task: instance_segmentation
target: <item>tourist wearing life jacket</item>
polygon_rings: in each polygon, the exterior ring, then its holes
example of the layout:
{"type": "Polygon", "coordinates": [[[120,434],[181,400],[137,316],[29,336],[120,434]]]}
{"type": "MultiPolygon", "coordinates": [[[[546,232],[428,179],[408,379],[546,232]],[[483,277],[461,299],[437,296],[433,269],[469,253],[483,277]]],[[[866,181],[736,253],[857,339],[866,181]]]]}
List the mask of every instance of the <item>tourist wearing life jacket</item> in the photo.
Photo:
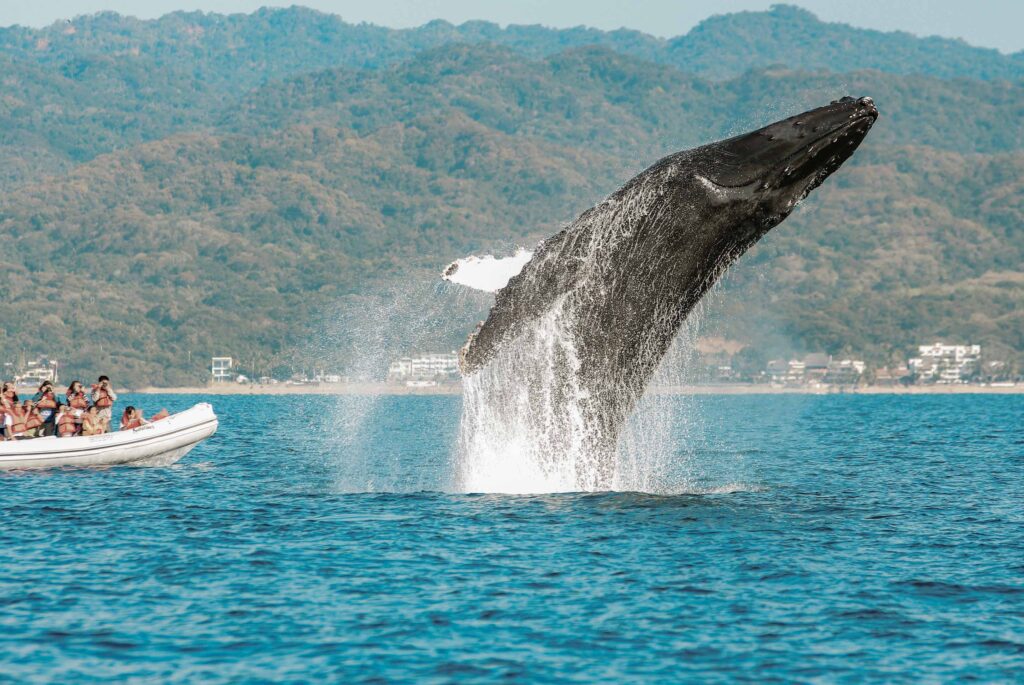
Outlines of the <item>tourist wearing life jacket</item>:
{"type": "Polygon", "coordinates": [[[32,398],[43,420],[43,425],[41,426],[40,435],[45,436],[54,435],[56,426],[55,422],[58,403],[51,381],[44,381],[39,387],[38,391],[32,398]]]}
{"type": "Polygon", "coordinates": [[[13,425],[15,417],[19,411],[19,399],[15,390],[14,384],[10,382],[4,382],[0,388],[0,406],[4,411],[4,418],[3,431],[6,439],[14,439],[13,425]]]}
{"type": "Polygon", "coordinates": [[[34,404],[31,400],[27,400],[20,405],[16,405],[12,412],[12,423],[10,430],[13,437],[17,439],[24,439],[36,437],[37,431],[43,422],[34,404]]]}
{"type": "Polygon", "coordinates": [[[23,409],[25,426],[24,435],[29,438],[40,437],[44,420],[35,404],[32,400],[26,400],[23,404],[23,409]]]}
{"type": "Polygon", "coordinates": [[[76,380],[69,385],[66,395],[66,402],[75,418],[76,423],[80,426],[85,412],[89,405],[88,399],[85,393],[81,382],[76,380]]]}
{"type": "Polygon", "coordinates": [[[88,436],[99,435],[106,432],[106,424],[99,415],[99,410],[95,405],[91,405],[88,409],[83,417],[82,424],[82,436],[88,436]]]}
{"type": "Polygon", "coordinates": [[[124,411],[121,418],[120,427],[120,431],[132,430],[151,423],[143,418],[141,411],[132,406],[127,406],[124,411]]]}
{"type": "Polygon", "coordinates": [[[111,386],[109,378],[105,375],[100,375],[97,382],[91,388],[91,394],[93,405],[97,407],[100,418],[104,420],[108,427],[112,421],[112,407],[117,398],[111,386]]]}
{"type": "Polygon", "coordinates": [[[0,441],[5,441],[9,439],[9,427],[12,423],[12,418],[9,414],[4,404],[0,402],[0,441]]]}
{"type": "Polygon", "coordinates": [[[19,405],[9,412],[11,418],[11,422],[6,428],[11,439],[19,439],[24,437],[25,423],[25,417],[22,409],[19,405]]]}
{"type": "Polygon", "coordinates": [[[62,438],[67,437],[73,437],[79,433],[80,426],[74,413],[74,410],[65,404],[61,404],[58,409],[55,422],[58,436],[62,438]]]}
{"type": "Polygon", "coordinates": [[[19,400],[13,383],[9,382],[4,382],[0,388],[0,402],[7,410],[11,410],[18,404],[19,400]]]}

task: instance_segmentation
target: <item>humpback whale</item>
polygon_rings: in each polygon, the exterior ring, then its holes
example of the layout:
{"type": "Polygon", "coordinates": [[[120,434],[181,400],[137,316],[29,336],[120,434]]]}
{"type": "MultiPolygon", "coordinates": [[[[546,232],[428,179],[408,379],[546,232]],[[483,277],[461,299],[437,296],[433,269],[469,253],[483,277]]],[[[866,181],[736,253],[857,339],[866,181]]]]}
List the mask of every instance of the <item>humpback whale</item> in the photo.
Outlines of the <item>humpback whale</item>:
{"type": "MultiPolygon", "coordinates": [[[[541,242],[525,265],[496,292],[494,307],[460,351],[460,363],[471,402],[489,402],[492,407],[470,407],[464,410],[481,420],[524,424],[536,438],[534,460],[551,460],[560,449],[597,456],[575,466],[579,489],[607,489],[613,481],[617,437],[687,315],[730,264],[791,213],[796,205],[851,157],[879,115],[871,97],[846,97],[745,134],[667,156],[648,168],[556,235],[541,242]],[[490,375],[487,392],[478,378],[490,375]]],[[[454,281],[459,262],[447,268],[444,276],[454,281]]]]}

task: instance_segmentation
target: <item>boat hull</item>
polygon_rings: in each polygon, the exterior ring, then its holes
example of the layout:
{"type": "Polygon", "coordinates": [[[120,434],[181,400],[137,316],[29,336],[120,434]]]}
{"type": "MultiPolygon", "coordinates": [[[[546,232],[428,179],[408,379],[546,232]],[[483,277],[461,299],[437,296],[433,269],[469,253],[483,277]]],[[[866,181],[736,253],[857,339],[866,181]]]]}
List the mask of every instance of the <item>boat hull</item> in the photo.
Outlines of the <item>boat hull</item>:
{"type": "Polygon", "coordinates": [[[0,443],[0,469],[27,469],[126,465],[143,466],[161,466],[173,464],[179,460],[200,442],[214,434],[218,426],[218,420],[210,404],[201,403],[187,410],[133,430],[108,433],[102,435],[65,438],[41,438],[0,443]]]}

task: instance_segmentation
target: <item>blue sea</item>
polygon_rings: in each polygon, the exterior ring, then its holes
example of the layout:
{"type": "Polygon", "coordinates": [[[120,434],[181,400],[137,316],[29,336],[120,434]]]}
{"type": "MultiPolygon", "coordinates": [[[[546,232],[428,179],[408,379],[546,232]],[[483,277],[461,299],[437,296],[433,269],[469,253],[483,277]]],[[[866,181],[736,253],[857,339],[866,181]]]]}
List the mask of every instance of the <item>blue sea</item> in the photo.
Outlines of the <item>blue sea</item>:
{"type": "MultiPolygon", "coordinates": [[[[630,492],[515,495],[458,493],[452,456],[460,410],[459,397],[213,397],[221,430],[174,467],[61,470],[0,474],[0,680],[8,682],[576,682],[1022,682],[1024,678],[1024,396],[836,396],[715,396],[678,399],[678,425],[691,427],[676,440],[679,473],[657,474],[675,494],[630,492]]],[[[162,407],[178,410],[207,397],[139,396],[127,399],[151,413],[162,407]]]]}

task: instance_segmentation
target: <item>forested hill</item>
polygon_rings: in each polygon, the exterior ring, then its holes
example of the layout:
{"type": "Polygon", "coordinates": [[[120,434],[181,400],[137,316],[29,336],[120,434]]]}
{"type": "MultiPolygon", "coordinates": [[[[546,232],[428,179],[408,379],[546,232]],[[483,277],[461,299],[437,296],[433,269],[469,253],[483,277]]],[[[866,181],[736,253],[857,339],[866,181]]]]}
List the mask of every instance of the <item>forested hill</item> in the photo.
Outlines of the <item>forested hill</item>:
{"type": "Polygon", "coordinates": [[[1019,80],[1024,74],[1024,54],[1006,56],[995,50],[973,47],[959,40],[875,31],[822,22],[811,13],[794,6],[777,5],[767,12],[746,12],[713,16],[682,36],[664,40],[629,29],[607,32],[587,28],[557,29],[525,25],[502,26],[477,20],[457,26],[438,20],[417,28],[397,30],[370,25],[346,23],[342,18],[299,7],[260,10],[250,15],[176,12],[155,20],[143,21],[108,12],[78,18],[38,30],[16,27],[0,29],[0,51],[22,59],[67,65],[70,70],[86,68],[100,56],[128,56],[153,67],[197,74],[207,82],[236,90],[310,69],[337,67],[374,68],[403,61],[424,50],[452,43],[486,43],[506,46],[532,58],[540,58],[575,47],[599,45],[633,57],[677,67],[685,71],[714,78],[728,78],[765,65],[780,64],[796,69],[846,71],[857,69],[876,69],[892,73],[985,79],[1019,80]]]}
{"type": "MultiPolygon", "coordinates": [[[[935,337],[979,342],[1008,359],[1024,351],[1024,182],[1024,86],[1013,66],[1021,60],[962,44],[823,24],[804,11],[783,8],[710,19],[682,39],[664,41],[634,33],[435,23],[409,32],[346,23],[302,8],[222,16],[178,13],[149,23],[103,14],[37,32],[14,28],[0,34],[0,236],[0,261],[9,277],[0,294],[0,351],[51,354],[67,362],[69,372],[110,370],[132,384],[195,382],[211,354],[229,354],[265,369],[309,362],[297,354],[329,308],[433,275],[451,259],[479,250],[506,250],[550,233],[663,154],[739,132],[848,93],[873,95],[883,114],[861,152],[793,217],[745,257],[719,297],[719,333],[749,345],[851,351],[881,363],[935,337]],[[770,32],[794,44],[782,53],[728,47],[739,37],[770,32]],[[808,60],[815,43],[850,72],[833,73],[808,60]],[[872,40],[868,61],[842,61],[843,44],[872,40]],[[929,45],[948,57],[928,67],[929,45]],[[729,64],[711,48],[729,51],[729,64]]],[[[439,335],[437,345],[455,345],[476,322],[470,316],[439,335]]]]}

